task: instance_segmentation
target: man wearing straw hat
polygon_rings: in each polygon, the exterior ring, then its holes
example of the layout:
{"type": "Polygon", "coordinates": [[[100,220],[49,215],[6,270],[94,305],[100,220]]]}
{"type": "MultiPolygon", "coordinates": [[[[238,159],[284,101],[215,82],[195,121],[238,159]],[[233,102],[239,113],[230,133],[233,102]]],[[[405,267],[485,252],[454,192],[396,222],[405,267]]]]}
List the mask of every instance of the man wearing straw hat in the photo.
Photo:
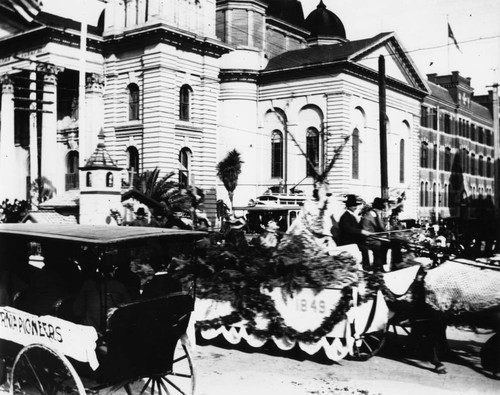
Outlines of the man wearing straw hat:
{"type": "Polygon", "coordinates": [[[371,209],[365,214],[361,220],[361,228],[370,233],[366,239],[365,246],[373,252],[373,264],[372,269],[375,271],[384,271],[383,267],[386,263],[388,247],[387,243],[380,239],[376,234],[377,233],[386,231],[385,225],[382,216],[383,212],[386,207],[386,202],[383,198],[376,197],[373,202],[371,209]]]}

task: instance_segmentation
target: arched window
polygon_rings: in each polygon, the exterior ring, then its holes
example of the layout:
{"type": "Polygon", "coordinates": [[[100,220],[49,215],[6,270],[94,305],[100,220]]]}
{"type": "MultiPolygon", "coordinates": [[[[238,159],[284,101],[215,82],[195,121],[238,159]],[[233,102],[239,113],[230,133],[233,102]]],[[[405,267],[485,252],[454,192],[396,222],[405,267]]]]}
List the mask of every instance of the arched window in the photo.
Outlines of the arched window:
{"type": "Polygon", "coordinates": [[[112,172],[108,172],[106,175],[106,187],[111,188],[113,187],[114,183],[114,178],[112,172]]]}
{"type": "Polygon", "coordinates": [[[183,121],[190,121],[191,102],[192,90],[189,85],[184,85],[180,88],[179,99],[179,119],[183,121]]]}
{"type": "Polygon", "coordinates": [[[443,190],[444,190],[443,205],[444,206],[448,206],[449,200],[449,188],[448,184],[445,184],[443,190]]]}
{"type": "Polygon", "coordinates": [[[271,177],[282,178],[283,176],[283,157],[284,151],[283,134],[279,130],[275,130],[272,132],[271,143],[271,177]]]}
{"type": "Polygon", "coordinates": [[[359,152],[360,138],[359,131],[356,127],[352,134],[352,178],[355,179],[359,179],[359,152]]]}
{"type": "Polygon", "coordinates": [[[316,171],[318,171],[319,161],[319,151],[320,147],[319,140],[319,133],[317,129],[313,127],[307,128],[306,139],[306,155],[307,159],[306,168],[306,176],[314,176],[316,171]]]}
{"type": "Polygon", "coordinates": [[[437,184],[435,183],[433,183],[432,192],[431,191],[432,195],[431,202],[432,200],[432,206],[435,207],[437,202],[437,184]]]}
{"type": "Polygon", "coordinates": [[[79,155],[77,151],[70,151],[67,156],[66,165],[66,175],[65,186],[66,190],[77,189],[79,186],[79,177],[78,173],[79,159],[79,155]]]}
{"type": "Polygon", "coordinates": [[[404,184],[405,180],[405,140],[401,138],[400,143],[399,151],[400,156],[399,160],[400,164],[399,171],[399,182],[404,184]]]}
{"type": "Polygon", "coordinates": [[[492,162],[491,158],[488,157],[486,162],[486,177],[492,177],[492,162]]]}
{"type": "Polygon", "coordinates": [[[128,85],[129,105],[129,119],[130,121],[139,120],[139,88],[136,83],[132,83],[128,85]]]}
{"type": "Polygon", "coordinates": [[[424,183],[423,180],[420,184],[420,199],[419,204],[422,208],[424,206],[425,202],[425,194],[424,183]]]}
{"type": "Polygon", "coordinates": [[[92,187],[92,174],[91,172],[87,172],[86,175],[86,186],[88,187],[92,187]]]}
{"type": "Polygon", "coordinates": [[[420,165],[421,168],[428,168],[428,143],[424,141],[424,142],[421,143],[420,165]]]}
{"type": "Polygon", "coordinates": [[[483,155],[480,155],[478,159],[478,167],[477,165],[478,175],[480,176],[484,176],[484,159],[483,155]]]}
{"type": "Polygon", "coordinates": [[[179,184],[185,187],[189,185],[191,164],[192,160],[192,153],[190,149],[185,147],[180,150],[179,155],[179,184]]]}
{"type": "Polygon", "coordinates": [[[133,185],[133,180],[138,176],[139,172],[139,153],[136,147],[130,146],[127,149],[127,169],[129,176],[129,185],[133,185]]]}

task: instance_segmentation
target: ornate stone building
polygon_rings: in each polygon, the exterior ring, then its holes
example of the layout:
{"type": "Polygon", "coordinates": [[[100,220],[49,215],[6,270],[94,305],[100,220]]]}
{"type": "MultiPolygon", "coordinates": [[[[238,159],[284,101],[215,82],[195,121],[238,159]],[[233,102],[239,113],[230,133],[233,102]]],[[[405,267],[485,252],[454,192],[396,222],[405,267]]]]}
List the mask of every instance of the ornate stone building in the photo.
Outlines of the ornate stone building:
{"type": "MultiPolygon", "coordinates": [[[[37,179],[56,189],[58,195],[77,190],[85,183],[83,168],[97,147],[99,133],[103,132],[107,149],[118,168],[122,168],[122,186],[125,191],[138,173],[158,167],[164,175],[173,170],[181,183],[195,185],[205,190],[207,211],[214,220],[216,199],[227,200],[227,193],[216,175],[215,165],[232,149],[239,150],[244,162],[235,195],[235,205],[244,205],[252,198],[273,186],[285,191],[295,188],[310,194],[313,188],[313,172],[322,172],[335,157],[336,162],[327,180],[334,197],[353,192],[370,201],[381,193],[379,115],[379,58],[384,57],[386,74],[386,109],[388,178],[390,191],[407,193],[404,217],[413,218],[424,214],[421,205],[421,182],[426,176],[432,186],[431,176],[420,170],[421,137],[425,139],[425,130],[421,126],[421,107],[434,102],[439,83],[427,81],[420,73],[394,33],[382,33],[362,40],[350,41],[342,21],[319,0],[316,9],[305,17],[299,0],[86,0],[97,17],[89,19],[85,51],[81,50],[81,26],[77,20],[41,11],[34,21],[21,20],[13,11],[0,15],[0,74],[2,81],[0,160],[1,185],[0,198],[31,198],[32,184],[37,179]],[[85,91],[85,106],[79,103],[85,91]],[[84,63],[86,74],[78,74],[84,63]]],[[[491,131],[485,112],[474,104],[474,123],[491,131]]],[[[479,142],[484,160],[491,154],[488,144],[479,142]]],[[[485,190],[491,186],[490,179],[486,179],[485,190]]],[[[470,94],[470,89],[462,83],[461,87],[470,94]]]]}

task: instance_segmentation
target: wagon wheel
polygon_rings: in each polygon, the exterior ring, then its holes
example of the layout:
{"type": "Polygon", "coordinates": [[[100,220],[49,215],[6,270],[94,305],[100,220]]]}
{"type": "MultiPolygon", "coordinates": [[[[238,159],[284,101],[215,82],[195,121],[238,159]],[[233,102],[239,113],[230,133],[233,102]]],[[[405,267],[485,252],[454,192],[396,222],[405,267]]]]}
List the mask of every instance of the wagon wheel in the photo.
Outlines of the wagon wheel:
{"type": "Polygon", "coordinates": [[[65,356],[54,351],[47,347],[40,344],[34,344],[25,347],[20,351],[15,360],[12,368],[11,375],[10,395],[85,395],[86,393],[83,385],[78,375],[72,365],[65,356]]]}
{"type": "Polygon", "coordinates": [[[128,394],[147,395],[193,395],[195,391],[195,375],[190,343],[189,339],[186,334],[183,334],[177,343],[174,355],[172,370],[165,374],[152,375],[144,378],[138,382],[126,384],[124,387],[128,394]]]}
{"type": "Polygon", "coordinates": [[[378,331],[367,333],[362,334],[359,338],[354,340],[353,348],[352,353],[350,356],[351,359],[359,361],[365,361],[378,353],[383,346],[385,342],[387,335],[387,326],[383,329],[378,331]]]}

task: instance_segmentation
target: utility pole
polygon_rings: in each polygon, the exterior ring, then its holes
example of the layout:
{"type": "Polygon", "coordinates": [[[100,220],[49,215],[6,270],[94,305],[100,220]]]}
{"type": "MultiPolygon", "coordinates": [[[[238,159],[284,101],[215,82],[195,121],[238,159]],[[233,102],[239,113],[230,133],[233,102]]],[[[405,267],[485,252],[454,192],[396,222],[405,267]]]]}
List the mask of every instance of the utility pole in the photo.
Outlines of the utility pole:
{"type": "Polygon", "coordinates": [[[379,69],[379,116],[380,138],[380,158],[381,180],[381,195],[382,199],[388,199],[389,197],[388,177],[387,160],[387,141],[386,118],[386,87],[385,64],[385,59],[383,55],[380,55],[378,63],[379,69]]]}
{"type": "Polygon", "coordinates": [[[497,242],[495,248],[497,252],[500,251],[500,131],[499,96],[498,83],[492,84],[492,105],[493,127],[494,151],[494,190],[495,214],[496,224],[496,238],[497,242]]]}

